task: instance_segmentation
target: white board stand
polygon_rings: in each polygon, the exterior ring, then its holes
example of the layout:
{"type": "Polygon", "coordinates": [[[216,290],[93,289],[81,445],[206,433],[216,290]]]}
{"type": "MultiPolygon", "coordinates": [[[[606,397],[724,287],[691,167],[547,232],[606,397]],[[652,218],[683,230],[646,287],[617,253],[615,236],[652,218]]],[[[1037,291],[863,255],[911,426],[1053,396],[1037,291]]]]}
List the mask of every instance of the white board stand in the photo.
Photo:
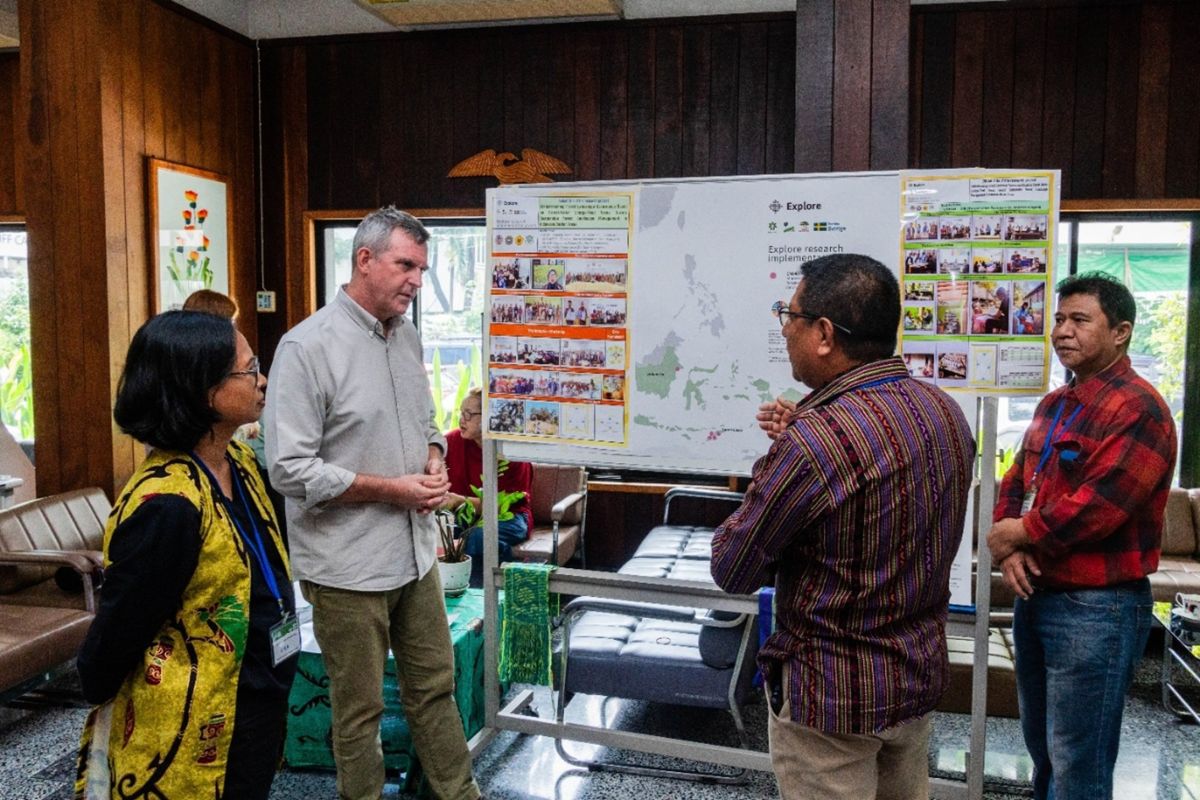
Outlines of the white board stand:
{"type": "MultiPolygon", "coordinates": [[[[501,710],[498,670],[499,617],[498,544],[496,511],[498,450],[494,439],[483,439],[484,615],[484,659],[485,727],[469,742],[472,754],[477,754],[503,730],[538,735],[768,772],[772,771],[768,753],[684,741],[566,722],[560,723],[524,713],[532,700],[532,691],[522,691],[501,710]]],[[[991,570],[991,558],[985,542],[995,498],[996,397],[983,397],[976,400],[980,437],[979,498],[973,527],[978,533],[978,558],[973,633],[974,644],[970,741],[966,764],[966,781],[930,778],[930,797],[948,800],[981,800],[983,791],[986,726],[991,570]]],[[[730,595],[713,586],[697,582],[669,581],[588,570],[558,569],[549,577],[551,593],[597,596],[670,605],[707,608],[756,615],[758,610],[756,596],[730,595]]]]}

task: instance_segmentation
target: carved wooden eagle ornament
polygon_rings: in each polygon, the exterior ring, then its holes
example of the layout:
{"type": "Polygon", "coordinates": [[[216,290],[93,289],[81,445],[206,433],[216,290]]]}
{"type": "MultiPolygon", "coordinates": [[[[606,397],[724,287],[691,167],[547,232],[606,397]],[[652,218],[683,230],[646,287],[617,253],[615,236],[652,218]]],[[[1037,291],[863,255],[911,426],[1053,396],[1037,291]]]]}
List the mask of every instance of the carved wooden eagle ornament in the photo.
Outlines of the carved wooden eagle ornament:
{"type": "Polygon", "coordinates": [[[565,174],[573,172],[563,161],[531,148],[523,148],[520,159],[511,152],[498,153],[493,149],[482,151],[456,164],[448,173],[448,177],[493,176],[497,178],[501,185],[527,183],[553,182],[548,174],[565,174]]]}

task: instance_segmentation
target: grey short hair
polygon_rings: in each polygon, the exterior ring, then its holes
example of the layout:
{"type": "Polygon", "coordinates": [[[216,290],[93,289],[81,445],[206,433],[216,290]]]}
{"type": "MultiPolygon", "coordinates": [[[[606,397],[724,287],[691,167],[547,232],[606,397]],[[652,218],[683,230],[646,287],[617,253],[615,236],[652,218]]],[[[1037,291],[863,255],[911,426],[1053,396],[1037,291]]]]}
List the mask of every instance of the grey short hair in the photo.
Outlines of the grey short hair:
{"type": "Polygon", "coordinates": [[[417,218],[406,212],[398,209],[393,205],[389,205],[367,215],[358,226],[354,235],[352,252],[355,258],[360,249],[367,248],[372,255],[378,254],[389,245],[392,232],[399,228],[418,244],[426,244],[431,234],[417,218]]]}

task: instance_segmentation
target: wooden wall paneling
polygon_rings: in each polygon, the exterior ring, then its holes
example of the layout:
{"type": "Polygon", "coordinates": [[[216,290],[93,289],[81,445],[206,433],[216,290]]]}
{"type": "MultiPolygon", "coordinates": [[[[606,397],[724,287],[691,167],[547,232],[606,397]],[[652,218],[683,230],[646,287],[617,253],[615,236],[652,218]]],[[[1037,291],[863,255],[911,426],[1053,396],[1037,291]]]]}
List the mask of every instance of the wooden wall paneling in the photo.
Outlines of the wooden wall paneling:
{"type": "Polygon", "coordinates": [[[677,177],[682,175],[683,152],[682,64],[683,52],[683,30],[678,26],[661,26],[655,30],[654,48],[654,176],[658,178],[677,177]]]}
{"type": "Polygon", "coordinates": [[[766,170],[766,102],[767,74],[769,67],[767,26],[764,22],[739,23],[739,45],[737,122],[738,126],[737,151],[737,174],[763,174],[766,170]]]}
{"type": "MultiPolygon", "coordinates": [[[[309,182],[308,195],[310,209],[328,209],[333,207],[332,197],[333,185],[333,118],[341,108],[334,93],[336,46],[332,44],[318,44],[306,49],[306,59],[308,67],[305,72],[307,87],[307,145],[309,159],[307,169],[309,182]]],[[[386,116],[395,112],[391,109],[380,110],[386,116]]],[[[286,75],[281,79],[285,85],[288,79],[286,75]]]]}
{"type": "MultiPolygon", "coordinates": [[[[57,419],[62,404],[58,381],[52,378],[58,362],[59,351],[53,268],[58,259],[54,230],[55,197],[53,192],[28,191],[26,195],[27,229],[29,233],[30,304],[40,312],[31,316],[31,351],[37,451],[43,463],[58,463],[61,437],[57,419]],[[38,274],[50,279],[37,279],[38,274]]],[[[20,80],[30,100],[20,108],[21,148],[27,171],[25,175],[27,185],[32,188],[32,175],[52,176],[50,59],[48,49],[27,44],[48,36],[50,4],[28,0],[21,0],[18,9],[20,37],[27,45],[20,51],[20,80]]],[[[38,476],[40,492],[53,493],[61,483],[52,469],[45,469],[46,474],[38,476]]]]}
{"type": "Polygon", "coordinates": [[[603,49],[598,34],[593,30],[582,35],[579,47],[575,48],[574,76],[573,133],[574,169],[573,180],[585,181],[598,179],[601,173],[601,121],[602,117],[600,67],[607,55],[603,49]]]}
{"type": "Polygon", "coordinates": [[[982,136],[980,162],[984,167],[1008,167],[1011,163],[1014,97],[1014,15],[1010,9],[991,11],[987,16],[986,31],[986,55],[983,64],[982,136]]]}
{"type": "Polygon", "coordinates": [[[220,106],[233,109],[233,119],[222,126],[234,129],[233,136],[221,136],[217,145],[230,166],[226,173],[231,175],[236,206],[242,210],[235,224],[236,275],[232,291],[241,310],[238,325],[256,353],[259,349],[256,300],[256,289],[263,287],[259,240],[260,232],[260,174],[258,162],[258,129],[257,53],[247,45],[223,38],[218,49],[223,58],[222,85],[227,88],[220,106]]]}
{"type": "MultiPolygon", "coordinates": [[[[376,165],[377,177],[377,202],[363,194],[347,199],[347,204],[322,208],[363,208],[401,202],[406,181],[410,179],[415,166],[410,158],[402,157],[419,132],[413,130],[419,124],[412,116],[413,101],[409,94],[412,84],[407,75],[410,59],[404,42],[389,43],[383,49],[384,63],[402,65],[388,78],[379,80],[374,100],[377,105],[379,159],[376,165]]],[[[461,157],[472,154],[474,150],[461,157]]]]}
{"type": "Polygon", "coordinates": [[[1074,125],[1077,60],[1077,34],[1078,8],[1052,8],[1047,11],[1045,89],[1043,111],[1043,134],[1041,167],[1062,169],[1062,193],[1064,198],[1075,197],[1072,188],[1073,175],[1072,144],[1076,134],[1074,125]]]}
{"type": "Polygon", "coordinates": [[[1139,198],[1162,197],[1165,192],[1168,87],[1171,58],[1170,24],[1173,6],[1161,5],[1142,5],[1141,10],[1139,84],[1137,103],[1137,152],[1135,172],[1135,196],[1139,198]]]}
{"type": "MultiPolygon", "coordinates": [[[[311,207],[311,199],[306,196],[311,165],[307,139],[295,134],[305,130],[310,109],[304,88],[309,71],[308,52],[305,48],[295,47],[286,52],[283,62],[281,116],[284,123],[283,156],[283,172],[284,252],[279,271],[287,277],[283,287],[287,296],[286,317],[281,319],[279,314],[274,315],[276,322],[285,323],[278,330],[279,338],[289,328],[297,324],[315,310],[315,278],[308,266],[310,262],[303,224],[303,213],[311,207]]],[[[270,347],[273,354],[277,338],[270,347]]]]}
{"type": "Polygon", "coordinates": [[[1074,127],[1070,196],[1081,198],[1097,198],[1103,195],[1104,134],[1108,47],[1108,8],[1098,7],[1080,15],[1077,27],[1077,67],[1072,93],[1074,99],[1074,127]]]}
{"type": "Polygon", "coordinates": [[[166,131],[164,98],[160,82],[154,79],[161,67],[153,59],[140,57],[145,53],[162,51],[165,32],[162,25],[152,16],[154,11],[139,3],[142,29],[140,35],[142,49],[130,48],[137,55],[138,67],[137,79],[143,88],[143,130],[145,155],[167,159],[166,131]]]}
{"type": "Polygon", "coordinates": [[[952,113],[951,164],[957,167],[970,167],[981,164],[984,120],[983,98],[985,85],[984,62],[991,50],[987,30],[990,14],[983,12],[965,12],[957,15],[955,32],[953,102],[952,113]]]}
{"type": "Polygon", "coordinates": [[[309,80],[307,64],[317,50],[296,45],[263,47],[261,66],[263,151],[278,156],[264,160],[262,167],[263,197],[262,216],[266,241],[264,265],[266,287],[277,292],[277,313],[258,315],[259,356],[269,369],[277,343],[287,329],[304,319],[311,310],[309,295],[314,281],[308,266],[302,215],[309,203],[308,116],[309,80]]]}
{"type": "MultiPolygon", "coordinates": [[[[579,180],[574,177],[577,158],[575,151],[574,109],[576,98],[574,89],[576,52],[575,48],[563,46],[561,42],[551,37],[547,59],[550,72],[549,78],[546,82],[547,92],[547,152],[565,162],[573,171],[571,175],[558,176],[555,180],[579,180]]],[[[479,195],[479,202],[472,205],[483,207],[483,196],[479,195]]]]}
{"type": "MultiPolygon", "coordinates": [[[[483,206],[485,184],[481,178],[463,178],[447,179],[443,176],[455,164],[489,146],[481,140],[480,130],[481,78],[488,71],[484,68],[480,50],[463,37],[459,37],[454,42],[449,54],[452,65],[452,79],[448,88],[455,113],[451,131],[446,132],[450,145],[448,161],[439,172],[446,184],[450,205],[454,207],[483,206]]],[[[383,149],[382,158],[384,162],[394,161],[388,144],[392,139],[382,134],[383,149]]]]}
{"type": "Polygon", "coordinates": [[[907,166],[908,104],[909,78],[908,66],[909,56],[910,6],[908,0],[874,0],[872,6],[870,119],[870,169],[900,169],[907,166]]]}
{"type": "Polygon", "coordinates": [[[688,177],[709,175],[710,126],[712,117],[710,93],[712,77],[711,42],[710,35],[713,26],[692,24],[683,29],[681,102],[682,116],[680,174],[688,177]]]}
{"type": "Polygon", "coordinates": [[[801,173],[830,171],[833,167],[833,142],[834,76],[835,0],[812,0],[797,6],[796,23],[796,50],[795,147],[795,171],[801,173]]]}
{"type": "Polygon", "coordinates": [[[102,91],[119,93],[120,72],[114,69],[114,54],[101,45],[113,38],[112,17],[103,12],[99,3],[84,3],[72,17],[76,53],[94,53],[91,61],[77,65],[76,110],[80,144],[92,142],[93,153],[78,148],[76,157],[95,160],[95,149],[103,155],[86,170],[86,177],[100,178],[89,186],[80,180],[80,190],[92,196],[82,204],[76,232],[84,256],[75,280],[88,287],[103,287],[105,297],[100,302],[90,291],[74,291],[78,330],[84,365],[82,380],[94,401],[70,410],[82,423],[81,480],[100,475],[109,486],[114,481],[114,445],[109,401],[115,384],[110,373],[110,351],[126,350],[129,336],[127,329],[115,329],[108,316],[112,287],[125,277],[119,225],[108,228],[109,203],[117,204],[123,213],[125,185],[121,171],[121,114],[102,101],[102,91]],[[108,336],[95,336],[96,331],[108,331],[108,336]],[[99,205],[95,202],[98,194],[104,198],[99,205]],[[107,82],[118,81],[116,88],[107,82]],[[113,237],[121,246],[114,247],[113,237]]]}
{"type": "MultiPolygon", "coordinates": [[[[48,31],[42,34],[42,41],[52,44],[48,62],[51,151],[51,185],[55,187],[51,234],[55,241],[55,261],[52,265],[38,264],[38,279],[59,286],[82,283],[94,279],[96,262],[104,255],[85,251],[78,224],[85,213],[82,201],[103,184],[97,169],[98,159],[82,157],[89,151],[82,149],[84,141],[94,146],[101,133],[93,116],[80,113],[76,91],[86,81],[89,62],[72,54],[89,52],[75,35],[74,14],[60,5],[47,13],[48,31]]],[[[92,405],[89,394],[98,388],[86,382],[85,344],[81,296],[78,291],[57,291],[53,302],[59,358],[47,374],[53,375],[63,405],[56,410],[59,438],[57,482],[51,479],[51,486],[39,485],[39,494],[52,493],[80,483],[87,477],[87,441],[84,409],[92,405]],[[65,413],[69,404],[75,413],[65,413]]],[[[34,379],[38,380],[38,369],[34,366],[34,379]]]]}
{"type": "Polygon", "coordinates": [[[1200,79],[1200,55],[1195,44],[1200,41],[1200,4],[1177,5],[1173,10],[1170,79],[1168,94],[1169,107],[1166,150],[1171,158],[1165,181],[1165,194],[1169,197],[1194,197],[1200,194],[1200,79]]]}
{"type": "Polygon", "coordinates": [[[631,178],[655,178],[655,44],[656,28],[651,26],[640,26],[629,31],[627,51],[625,55],[628,65],[627,123],[628,127],[628,145],[625,174],[631,178]]]}
{"type": "MultiPolygon", "coordinates": [[[[145,226],[134,219],[132,229],[130,216],[144,216],[143,191],[144,169],[136,156],[144,151],[144,130],[140,75],[127,48],[102,48],[98,48],[99,83],[116,101],[101,103],[97,96],[101,118],[104,204],[102,212],[106,249],[106,269],[101,265],[107,304],[92,303],[93,307],[106,305],[106,316],[90,329],[121,332],[98,340],[96,347],[104,358],[96,377],[106,382],[109,396],[114,396],[132,332],[147,318],[146,295],[133,288],[146,285],[145,259],[136,255],[146,251],[145,226]]],[[[131,473],[139,457],[134,441],[119,434],[108,410],[99,403],[93,411],[99,418],[94,433],[99,456],[106,456],[115,483],[131,473]]],[[[142,10],[139,5],[106,0],[99,5],[104,31],[94,34],[103,40],[110,36],[118,40],[136,33],[142,10]]]]}
{"type": "MultiPolygon", "coordinates": [[[[420,204],[412,207],[430,208],[441,204],[449,195],[449,185],[452,181],[445,175],[458,160],[454,158],[453,133],[463,110],[455,107],[449,100],[452,96],[451,88],[442,77],[449,75],[452,82],[459,66],[451,62],[451,51],[427,39],[422,42],[428,57],[424,65],[423,93],[428,111],[426,123],[427,147],[425,161],[419,165],[422,174],[424,191],[420,204]]],[[[380,141],[376,143],[377,161],[387,158],[388,144],[380,141]]]]}
{"type": "Polygon", "coordinates": [[[1012,146],[1012,166],[1018,168],[1038,168],[1053,166],[1043,162],[1042,154],[1044,78],[1046,66],[1046,13],[1044,9],[1020,9],[1015,12],[1014,99],[1012,146]]]}
{"type": "MultiPolygon", "coordinates": [[[[252,63],[243,57],[237,75],[225,71],[223,35],[148,0],[101,0],[82,4],[22,3],[22,75],[31,98],[20,144],[32,171],[25,176],[31,246],[31,303],[39,494],[93,485],[113,489],[127,477],[142,450],[117,432],[111,420],[112,398],[129,339],[148,314],[149,255],[145,224],[146,205],[145,154],[154,148],[163,157],[216,169],[230,175],[238,212],[231,235],[234,265],[250,261],[256,224],[253,213],[253,104],[230,95],[252,85],[252,63]],[[179,41],[193,41],[204,57],[177,53],[179,41]],[[224,124],[243,134],[227,140],[224,124]]],[[[234,296],[245,299],[247,276],[235,272],[234,296]]]]}
{"type": "MultiPolygon", "coordinates": [[[[237,125],[222,114],[200,109],[218,109],[235,89],[226,79],[223,68],[223,54],[219,42],[212,47],[194,48],[196,63],[192,66],[189,77],[196,86],[198,96],[196,110],[189,127],[192,133],[193,148],[198,164],[204,161],[216,165],[214,159],[228,153],[221,149],[221,128],[225,125],[237,125]]],[[[208,167],[227,174],[229,170],[227,166],[208,167]]]]}
{"type": "MultiPolygon", "coordinates": [[[[115,289],[124,305],[123,311],[117,309],[114,298],[109,294],[115,322],[126,330],[135,330],[150,314],[149,270],[150,258],[148,253],[146,194],[147,115],[146,87],[142,72],[142,60],[134,48],[121,48],[117,56],[120,60],[120,108],[122,116],[122,142],[123,186],[127,201],[123,204],[122,229],[124,253],[124,285],[115,289]]],[[[145,28],[145,7],[139,3],[119,3],[120,41],[134,41],[145,28]]],[[[119,354],[122,363],[113,363],[114,382],[123,366],[124,351],[119,354]]],[[[121,436],[123,447],[134,449],[135,444],[121,436]]],[[[137,457],[135,451],[128,457],[131,461],[137,457]]],[[[115,356],[117,348],[111,348],[115,356]]]]}
{"type": "Polygon", "coordinates": [[[842,0],[835,4],[832,121],[832,170],[837,171],[867,170],[870,161],[871,31],[871,0],[842,0]]]}
{"type": "Polygon", "coordinates": [[[955,19],[953,14],[944,12],[923,14],[924,21],[922,43],[922,86],[919,155],[917,165],[923,168],[943,168],[951,166],[953,89],[954,85],[955,19]]]}
{"type": "Polygon", "coordinates": [[[731,24],[721,24],[713,27],[711,35],[711,63],[716,66],[711,72],[710,117],[709,175],[727,175],[736,174],[738,158],[739,74],[741,62],[739,29],[731,24]]]}
{"type": "MultiPolygon", "coordinates": [[[[349,173],[335,182],[334,207],[378,207],[381,203],[379,172],[381,153],[380,126],[375,122],[383,111],[379,103],[380,86],[389,80],[376,81],[366,78],[386,62],[378,39],[340,47],[339,64],[345,64],[345,69],[338,72],[341,113],[334,130],[335,142],[340,143],[345,152],[337,154],[338,160],[349,173]]],[[[406,74],[425,70],[425,62],[419,57],[410,57],[400,62],[400,68],[406,74]]],[[[432,119],[408,120],[409,124],[431,125],[432,119]]]]}
{"type": "Polygon", "coordinates": [[[771,174],[789,173],[794,169],[795,83],[795,27],[789,23],[770,23],[768,31],[766,68],[767,68],[765,99],[766,107],[764,171],[771,174]]]}
{"type": "Polygon", "coordinates": [[[550,151],[548,124],[550,69],[549,59],[551,51],[546,33],[547,28],[542,27],[526,35],[517,65],[519,69],[517,77],[523,91],[519,106],[522,114],[520,144],[521,148],[528,147],[544,152],[550,151]]]}
{"type": "Polygon", "coordinates": [[[627,176],[626,166],[629,147],[629,135],[627,124],[629,98],[628,91],[628,79],[627,40],[613,29],[609,28],[604,30],[601,40],[602,65],[600,146],[601,150],[601,179],[619,179],[627,176]]]}
{"type": "Polygon", "coordinates": [[[20,97],[20,62],[17,53],[0,53],[0,215],[18,215],[24,209],[22,177],[19,171],[24,160],[17,157],[17,144],[19,117],[18,108],[20,97]]]}
{"type": "Polygon", "coordinates": [[[199,108],[200,91],[195,77],[191,71],[192,62],[189,55],[193,48],[178,51],[178,44],[188,40],[186,34],[190,32],[182,18],[164,7],[153,5],[147,8],[148,25],[161,27],[166,36],[157,43],[161,49],[151,52],[149,61],[158,65],[156,72],[147,76],[149,85],[157,87],[161,94],[164,112],[164,129],[166,142],[165,157],[170,160],[208,168],[206,164],[198,163],[199,150],[198,143],[190,134],[189,126],[199,108]],[[191,113],[179,113],[185,107],[191,113]]]}
{"type": "Polygon", "coordinates": [[[503,56],[493,73],[503,97],[503,114],[505,122],[503,141],[502,146],[497,146],[497,151],[508,151],[519,155],[525,138],[523,109],[527,87],[522,85],[523,67],[523,56],[530,34],[528,30],[511,32],[506,36],[503,56]]]}
{"type": "Polygon", "coordinates": [[[1108,59],[1106,77],[1104,140],[1104,152],[1101,196],[1112,198],[1129,198],[1135,195],[1135,174],[1137,158],[1137,107],[1139,87],[1140,39],[1140,12],[1137,6],[1125,5],[1110,7],[1107,40],[1108,59]]]}
{"type": "Polygon", "coordinates": [[[910,40],[911,56],[909,60],[909,78],[908,153],[906,166],[920,164],[921,132],[924,110],[923,89],[923,63],[925,48],[924,38],[926,15],[912,15],[910,25],[910,40]]]}

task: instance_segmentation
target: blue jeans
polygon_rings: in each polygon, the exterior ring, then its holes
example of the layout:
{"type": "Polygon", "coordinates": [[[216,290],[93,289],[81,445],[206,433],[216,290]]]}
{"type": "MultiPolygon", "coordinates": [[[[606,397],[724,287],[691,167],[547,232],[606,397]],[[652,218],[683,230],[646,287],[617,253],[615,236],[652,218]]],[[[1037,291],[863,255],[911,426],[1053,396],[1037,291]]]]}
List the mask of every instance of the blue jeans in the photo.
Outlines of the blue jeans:
{"type": "Polygon", "coordinates": [[[1145,649],[1151,623],[1152,595],[1147,578],[1111,587],[1065,591],[1037,590],[1029,600],[1016,599],[1013,628],[1020,713],[1024,740],[1034,762],[1034,790],[1037,800],[1098,800],[1112,797],[1112,774],[1118,751],[1125,698],[1136,664],[1145,649]]]}
{"type": "MultiPolygon", "coordinates": [[[[521,514],[514,514],[512,519],[498,522],[498,537],[499,543],[498,564],[513,560],[512,545],[525,540],[528,533],[527,519],[521,514]]],[[[478,588],[483,586],[483,530],[481,526],[476,526],[465,533],[468,539],[465,551],[472,559],[470,586],[478,588]]]]}

